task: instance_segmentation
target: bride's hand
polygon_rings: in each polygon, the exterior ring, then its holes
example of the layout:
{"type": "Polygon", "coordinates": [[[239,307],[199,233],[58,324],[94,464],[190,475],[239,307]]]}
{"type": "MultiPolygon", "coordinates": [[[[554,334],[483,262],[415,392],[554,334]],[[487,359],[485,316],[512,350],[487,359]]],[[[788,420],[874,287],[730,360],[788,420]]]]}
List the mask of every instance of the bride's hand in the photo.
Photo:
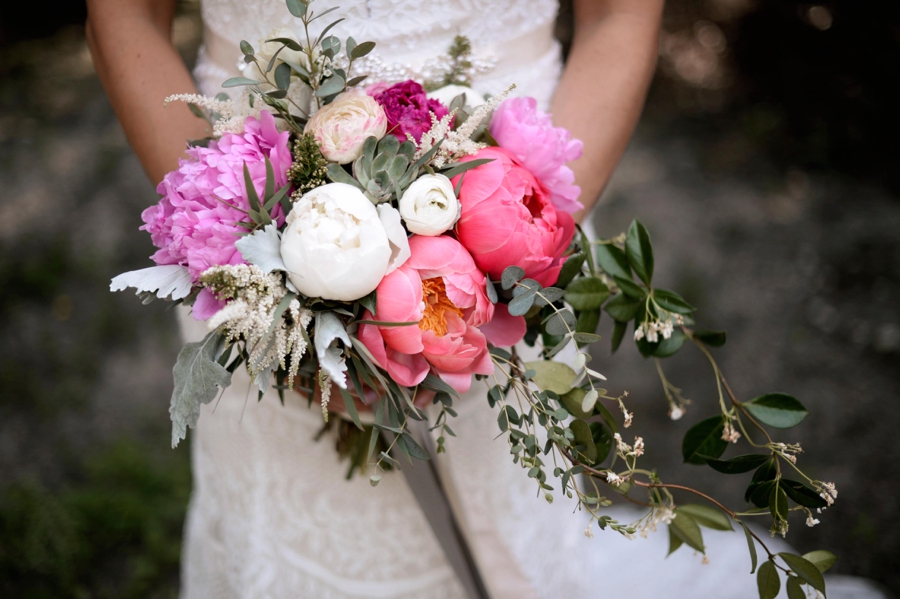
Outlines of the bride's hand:
{"type": "Polygon", "coordinates": [[[207,123],[193,116],[186,104],[176,103],[166,108],[162,103],[167,96],[180,93],[196,93],[192,78],[170,39],[176,0],[87,0],[88,13],[86,35],[96,70],[130,143],[153,183],[160,182],[166,173],[177,168],[178,158],[184,154],[187,139],[202,138],[209,134],[207,123]]]}

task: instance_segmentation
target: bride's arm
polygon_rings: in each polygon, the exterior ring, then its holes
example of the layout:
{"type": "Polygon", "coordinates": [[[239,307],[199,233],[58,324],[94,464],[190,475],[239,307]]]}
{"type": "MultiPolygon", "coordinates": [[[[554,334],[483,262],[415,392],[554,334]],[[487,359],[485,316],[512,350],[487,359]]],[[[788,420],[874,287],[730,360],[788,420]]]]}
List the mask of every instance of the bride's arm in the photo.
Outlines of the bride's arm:
{"type": "Polygon", "coordinates": [[[88,0],[87,38],[97,72],[129,141],[152,181],[158,183],[168,171],[177,167],[177,159],[184,153],[186,139],[204,137],[207,128],[204,122],[192,115],[186,105],[178,103],[163,108],[163,99],[173,93],[195,93],[195,86],[185,65],[170,40],[176,0],[88,0]]]}
{"type": "MultiPolygon", "coordinates": [[[[658,36],[664,0],[574,0],[575,31],[571,52],[552,104],[555,125],[572,130],[584,143],[583,157],[571,164],[582,191],[581,200],[587,210],[595,202],[624,151],[639,117],[656,62],[658,50],[658,36]]],[[[576,220],[583,218],[583,212],[576,215],[576,220]]]]}

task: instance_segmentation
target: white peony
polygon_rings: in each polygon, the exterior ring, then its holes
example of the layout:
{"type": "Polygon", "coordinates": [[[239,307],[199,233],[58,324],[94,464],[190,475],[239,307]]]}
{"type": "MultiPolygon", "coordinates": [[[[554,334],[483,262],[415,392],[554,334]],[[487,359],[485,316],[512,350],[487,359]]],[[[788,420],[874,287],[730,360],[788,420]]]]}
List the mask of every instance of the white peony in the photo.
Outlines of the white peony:
{"type": "Polygon", "coordinates": [[[465,105],[471,108],[476,108],[485,103],[483,95],[466,86],[456,85],[448,85],[428,93],[427,96],[430,99],[436,99],[445,105],[449,107],[453,99],[461,94],[465,94],[465,105]]]}
{"type": "Polygon", "coordinates": [[[370,96],[358,89],[339,94],[330,104],[321,108],[308,122],[304,130],[307,133],[312,133],[320,145],[321,153],[327,160],[341,164],[350,163],[361,155],[364,143],[368,137],[373,136],[380,140],[385,136],[387,128],[387,118],[383,108],[370,96]]]}
{"type": "Polygon", "coordinates": [[[376,207],[354,186],[342,183],[330,183],[306,193],[294,205],[286,220],[287,226],[282,236],[281,255],[290,280],[302,294],[311,297],[342,301],[353,301],[365,296],[374,290],[385,275],[403,264],[410,255],[409,245],[397,211],[387,203],[376,207]]]}
{"type": "Polygon", "coordinates": [[[460,212],[460,203],[455,194],[451,181],[442,174],[430,175],[426,174],[414,181],[404,193],[399,202],[399,212],[410,232],[426,236],[437,236],[452,228],[459,218],[460,212]]]}

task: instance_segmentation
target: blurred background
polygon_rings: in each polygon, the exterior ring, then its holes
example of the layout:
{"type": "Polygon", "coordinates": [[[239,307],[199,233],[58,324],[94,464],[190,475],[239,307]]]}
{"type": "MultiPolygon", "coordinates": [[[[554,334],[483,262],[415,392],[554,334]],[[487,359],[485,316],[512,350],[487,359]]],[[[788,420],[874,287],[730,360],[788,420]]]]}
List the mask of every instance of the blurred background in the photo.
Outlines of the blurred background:
{"type": "MultiPolygon", "coordinates": [[[[868,576],[900,594],[898,494],[900,477],[900,234],[900,171],[897,161],[900,116],[895,90],[900,72],[900,2],[841,0],[819,4],[782,0],[668,0],[658,70],[638,132],[593,218],[599,235],[614,236],[637,215],[654,235],[660,284],[678,291],[699,308],[698,321],[707,328],[728,330],[729,344],[715,353],[737,394],[745,399],[774,390],[796,395],[812,414],[784,438],[804,443],[809,472],[837,484],[841,497],[812,530],[794,520],[789,538],[801,552],[825,547],[839,554],[836,572],[868,576]]],[[[129,148],[96,78],[83,35],[84,5],[72,0],[0,3],[0,445],[0,595],[12,597],[176,597],[181,532],[190,486],[188,446],[169,450],[168,402],[172,367],[180,345],[173,316],[160,301],[144,307],[133,295],[108,293],[111,276],[148,265],[150,238],[138,232],[141,211],[157,197],[129,148]]],[[[669,377],[693,401],[684,419],[671,423],[655,369],[627,346],[610,359],[604,340],[594,353],[615,389],[628,389],[637,414],[634,432],[655,439],[648,452],[666,481],[702,472],[680,464],[680,438],[691,425],[715,412],[716,393],[707,363],[689,348],[664,363],[669,377]]],[[[172,36],[188,64],[193,61],[200,35],[198,6],[181,3],[172,36]]],[[[719,475],[700,482],[740,505],[742,476],[724,482],[719,475]]],[[[558,31],[564,43],[571,36],[571,8],[563,3],[558,31]]],[[[609,321],[600,330],[608,340],[609,321]]]]}

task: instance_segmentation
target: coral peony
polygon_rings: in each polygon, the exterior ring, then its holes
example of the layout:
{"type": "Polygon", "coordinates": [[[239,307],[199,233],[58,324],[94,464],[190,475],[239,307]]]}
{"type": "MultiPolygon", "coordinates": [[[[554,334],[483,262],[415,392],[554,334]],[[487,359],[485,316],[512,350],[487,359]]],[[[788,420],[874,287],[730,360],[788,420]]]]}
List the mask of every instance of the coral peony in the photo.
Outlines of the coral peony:
{"type": "Polygon", "coordinates": [[[574,234],[574,221],[570,215],[554,206],[545,187],[508,150],[501,148],[486,148],[463,160],[491,158],[491,162],[465,172],[459,196],[462,207],[461,216],[456,228],[459,240],[470,253],[478,266],[495,280],[499,279],[504,269],[512,265],[523,268],[527,276],[546,286],[556,283],[562,262],[562,256],[568,247],[574,234]]]}
{"type": "Polygon", "coordinates": [[[411,256],[404,265],[386,276],[378,286],[375,316],[367,312],[364,318],[393,322],[419,321],[417,326],[383,326],[364,324],[359,327],[359,339],[397,383],[407,386],[418,385],[432,369],[442,379],[462,394],[470,388],[472,374],[490,374],[493,370],[485,336],[477,327],[485,324],[493,318],[494,308],[485,294],[485,277],[459,242],[448,236],[430,237],[413,235],[409,240],[411,256]]]}
{"type": "Polygon", "coordinates": [[[448,114],[448,109],[438,100],[428,98],[425,89],[417,82],[410,80],[393,85],[373,96],[384,109],[388,122],[388,132],[393,134],[402,141],[406,140],[409,133],[418,143],[424,133],[430,130],[432,124],[431,113],[438,119],[448,114]]]}
{"type": "Polygon", "coordinates": [[[584,207],[578,200],[581,190],[574,183],[574,172],[565,164],[580,157],[582,152],[582,141],[571,138],[570,132],[565,129],[553,126],[549,115],[537,109],[536,100],[529,97],[507,99],[495,111],[490,124],[490,133],[501,147],[507,150],[549,190],[552,202],[556,207],[569,213],[576,212],[584,207]]]}
{"type": "MultiPolygon", "coordinates": [[[[265,156],[272,162],[277,189],[287,183],[286,173],[292,161],[288,145],[288,132],[279,133],[272,115],[264,110],[258,118],[247,118],[242,134],[225,133],[218,141],[211,141],[208,148],[196,147],[188,150],[189,160],[180,160],[178,169],[167,174],[156,190],[164,196],[158,204],[147,209],[141,214],[145,225],[140,229],[149,231],[153,244],[160,249],[151,258],[158,264],[178,264],[187,266],[195,282],[206,269],[217,265],[240,264],[245,262],[235,246],[239,233],[247,231],[236,223],[247,220],[246,211],[250,208],[245,187],[243,169],[245,163],[258,194],[263,194],[266,176],[265,156]]],[[[213,297],[207,290],[203,290],[194,307],[194,318],[205,320],[224,305],[213,297]]],[[[282,224],[283,216],[280,206],[276,206],[273,215],[282,224]]]]}

